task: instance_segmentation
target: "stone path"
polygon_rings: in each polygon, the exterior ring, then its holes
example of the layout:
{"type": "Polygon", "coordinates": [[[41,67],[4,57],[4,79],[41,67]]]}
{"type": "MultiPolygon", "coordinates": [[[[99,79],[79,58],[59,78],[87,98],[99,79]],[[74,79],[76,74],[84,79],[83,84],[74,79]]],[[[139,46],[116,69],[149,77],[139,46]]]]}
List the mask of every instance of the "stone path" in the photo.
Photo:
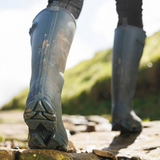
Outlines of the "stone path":
{"type": "MultiPolygon", "coordinates": [[[[6,112],[0,112],[0,159],[7,159],[2,157],[7,155],[14,157],[18,157],[17,160],[24,159],[24,155],[31,155],[32,159],[41,159],[47,155],[49,155],[51,160],[57,155],[61,155],[61,159],[63,159],[63,156],[70,157],[69,159],[100,159],[97,154],[93,154],[93,150],[95,149],[107,151],[110,151],[115,154],[118,160],[160,160],[160,121],[143,122],[143,131],[139,134],[126,135],[122,135],[118,132],[111,132],[111,125],[106,118],[101,117],[97,116],[90,116],[86,117],[82,116],[73,116],[63,115],[64,124],[68,132],[69,140],[74,143],[74,147],[71,143],[70,146],[69,153],[65,153],[65,155],[58,151],[50,150],[28,150],[27,145],[27,127],[23,121],[22,112],[18,111],[10,111],[6,112]],[[38,155],[42,155],[39,158],[38,155]]],[[[99,153],[104,155],[109,152],[101,152],[99,153]]],[[[9,160],[12,158],[10,156],[9,160]]],[[[102,159],[107,159],[106,157],[102,159]]]]}

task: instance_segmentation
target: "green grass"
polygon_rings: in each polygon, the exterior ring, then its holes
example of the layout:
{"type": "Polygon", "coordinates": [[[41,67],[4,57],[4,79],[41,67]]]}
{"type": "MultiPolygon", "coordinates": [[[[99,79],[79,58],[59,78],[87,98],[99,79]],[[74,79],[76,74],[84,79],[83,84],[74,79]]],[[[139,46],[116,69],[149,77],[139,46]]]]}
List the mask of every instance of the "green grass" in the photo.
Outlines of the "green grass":
{"type": "Polygon", "coordinates": [[[29,89],[26,89],[24,90],[14,97],[13,98],[12,100],[7,103],[3,106],[2,106],[1,110],[24,110],[26,101],[27,95],[29,91],[29,89]]]}

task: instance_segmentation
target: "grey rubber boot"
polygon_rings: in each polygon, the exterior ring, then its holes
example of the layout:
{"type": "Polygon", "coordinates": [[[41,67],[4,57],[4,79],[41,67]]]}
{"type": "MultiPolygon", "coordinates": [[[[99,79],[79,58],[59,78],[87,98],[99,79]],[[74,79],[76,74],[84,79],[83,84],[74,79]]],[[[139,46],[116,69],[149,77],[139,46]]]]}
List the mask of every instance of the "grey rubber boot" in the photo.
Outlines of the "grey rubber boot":
{"type": "Polygon", "coordinates": [[[28,143],[31,149],[35,148],[46,149],[55,149],[65,151],[67,151],[68,140],[65,128],[62,121],[61,98],[61,93],[64,81],[63,74],[65,67],[67,58],[74,35],[76,27],[74,17],[70,13],[58,6],[53,5],[41,11],[34,19],[32,28],[30,29],[32,52],[32,72],[30,84],[30,92],[29,92],[26,104],[26,108],[24,112],[24,117],[25,121],[29,128],[28,143]]]}
{"type": "Polygon", "coordinates": [[[124,26],[119,26],[115,31],[112,62],[112,82],[111,86],[112,90],[112,130],[114,131],[129,132],[140,132],[142,129],[141,123],[141,119],[137,116],[132,108],[132,99],[134,95],[136,82],[138,71],[139,64],[142,54],[146,36],[144,31],[142,29],[132,26],[126,25],[122,25],[124,26]]]}

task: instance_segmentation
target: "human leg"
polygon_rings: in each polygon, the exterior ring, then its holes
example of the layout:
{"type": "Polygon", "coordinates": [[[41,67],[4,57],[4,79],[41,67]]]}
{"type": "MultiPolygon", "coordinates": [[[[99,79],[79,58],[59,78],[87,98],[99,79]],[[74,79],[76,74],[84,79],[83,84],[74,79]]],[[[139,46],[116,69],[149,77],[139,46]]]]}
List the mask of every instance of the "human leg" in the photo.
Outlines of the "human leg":
{"type": "Polygon", "coordinates": [[[73,16],[74,14],[75,19],[79,19],[78,18],[81,12],[83,4],[83,0],[48,0],[48,6],[50,6],[54,1],[58,1],[58,6],[59,6],[65,9],[71,13],[73,16]]]}
{"type": "Polygon", "coordinates": [[[142,15],[142,0],[116,0],[116,8],[118,15],[118,22],[117,26],[119,26],[123,25],[124,18],[128,19],[127,20],[128,25],[134,26],[142,29],[143,28],[142,15]]]}
{"type": "MultiPolygon", "coordinates": [[[[62,121],[61,98],[61,93],[64,81],[63,75],[67,58],[74,35],[76,27],[74,13],[71,14],[68,10],[61,7],[58,1],[53,1],[47,8],[43,10],[37,15],[33,21],[32,29],[31,27],[30,32],[31,37],[32,57],[32,72],[30,84],[30,89],[27,100],[26,104],[26,108],[24,112],[24,117],[25,121],[29,128],[28,143],[30,148],[35,148],[54,149],[66,151],[68,143],[67,135],[62,121]]],[[[77,18],[80,16],[76,14],[77,18]]],[[[68,6],[72,6],[70,3],[68,6]]]]}
{"type": "Polygon", "coordinates": [[[115,31],[112,62],[112,82],[111,86],[112,90],[112,130],[118,130],[122,132],[140,132],[142,129],[141,123],[141,119],[136,115],[132,107],[132,100],[135,92],[135,88],[138,71],[139,63],[143,50],[145,39],[145,32],[141,28],[143,27],[142,22],[142,10],[141,8],[142,4],[142,0],[117,0],[117,10],[119,17],[118,26],[115,31]],[[138,17],[134,17],[135,14],[138,17]]]}

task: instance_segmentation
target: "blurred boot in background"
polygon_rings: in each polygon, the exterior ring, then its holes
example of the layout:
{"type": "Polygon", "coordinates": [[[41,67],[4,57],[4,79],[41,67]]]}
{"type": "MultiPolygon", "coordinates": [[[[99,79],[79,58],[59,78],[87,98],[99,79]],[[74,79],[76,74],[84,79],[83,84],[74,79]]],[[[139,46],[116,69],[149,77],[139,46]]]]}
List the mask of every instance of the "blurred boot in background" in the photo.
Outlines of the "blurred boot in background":
{"type": "Polygon", "coordinates": [[[111,86],[112,90],[112,131],[131,132],[140,132],[142,129],[141,120],[135,113],[132,107],[132,101],[135,91],[136,82],[138,71],[139,64],[142,54],[146,36],[143,30],[142,19],[142,10],[141,8],[142,4],[142,0],[117,0],[117,10],[119,17],[118,26],[115,32],[113,51],[112,64],[112,82],[111,86]]]}

